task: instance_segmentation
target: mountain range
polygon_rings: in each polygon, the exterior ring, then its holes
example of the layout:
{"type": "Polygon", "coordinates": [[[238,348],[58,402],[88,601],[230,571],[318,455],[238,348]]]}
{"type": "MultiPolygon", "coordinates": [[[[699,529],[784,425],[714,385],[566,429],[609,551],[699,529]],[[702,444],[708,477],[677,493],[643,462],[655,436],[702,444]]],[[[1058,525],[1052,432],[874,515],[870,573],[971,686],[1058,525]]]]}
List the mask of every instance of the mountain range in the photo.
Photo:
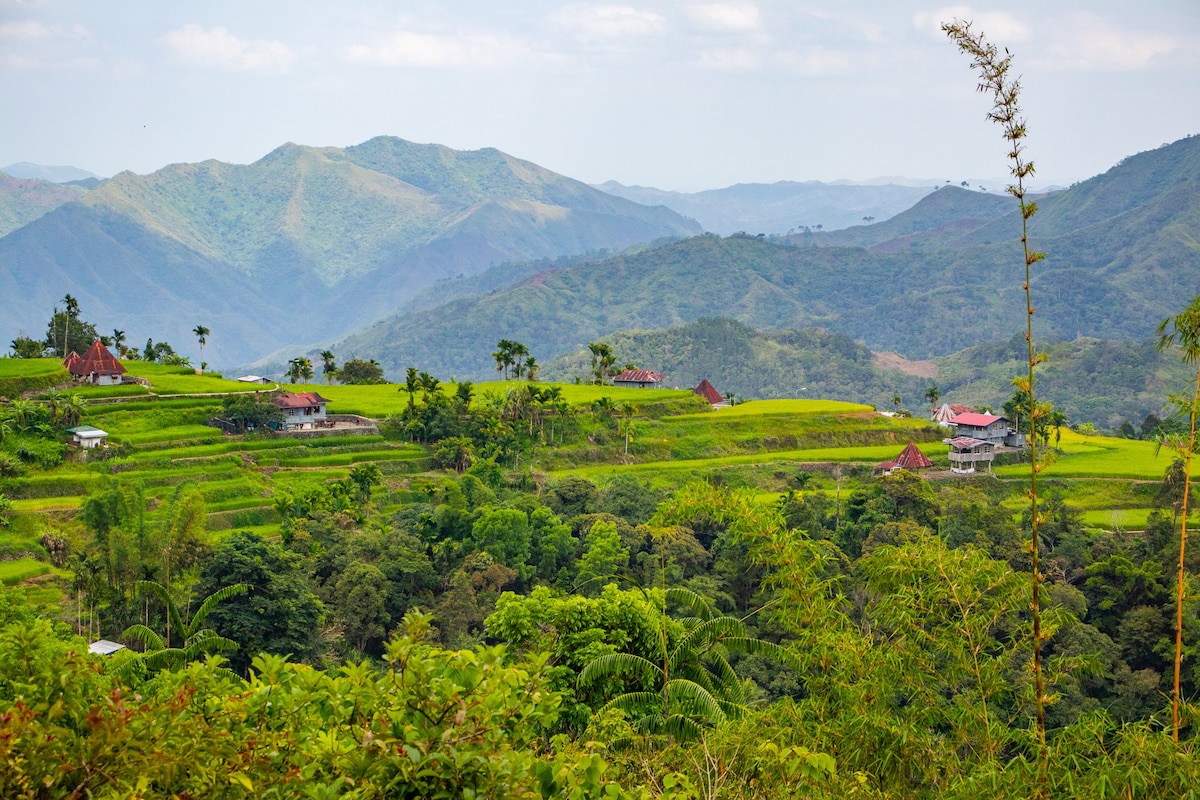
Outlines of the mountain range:
{"type": "MultiPolygon", "coordinates": [[[[1013,198],[949,186],[936,191],[890,220],[834,232],[807,232],[786,237],[704,235],[598,261],[539,272],[512,287],[385,319],[337,343],[340,351],[378,359],[389,374],[398,375],[410,364],[441,373],[475,378],[490,374],[492,345],[501,337],[520,340],[545,362],[614,331],[662,329],[708,316],[727,317],[764,331],[818,326],[850,337],[877,351],[896,351],[911,359],[942,356],[990,341],[1005,340],[1023,327],[1023,255],[1020,245],[1020,213],[1013,198]]],[[[1067,341],[1080,337],[1141,340],[1200,288],[1200,136],[1128,158],[1101,176],[1039,198],[1041,208],[1031,221],[1030,241],[1050,255],[1036,266],[1033,284],[1040,341],[1067,341]]]]}
{"type": "Polygon", "coordinates": [[[898,184],[862,184],[782,181],[771,184],[748,183],[694,193],[685,193],[638,186],[625,186],[613,180],[595,187],[609,193],[647,205],[662,205],[699,222],[706,231],[727,235],[740,232],[752,234],[781,234],[805,227],[833,230],[889,218],[909,208],[924,196],[937,188],[936,184],[917,186],[898,184]]]}
{"type": "Polygon", "coordinates": [[[700,226],[663,207],[650,208],[611,195],[493,149],[465,152],[383,136],[349,148],[311,148],[288,143],[249,166],[212,162],[173,165],[143,177],[126,171],[0,238],[0,293],[10,300],[2,321],[5,332],[39,335],[54,306],[68,291],[78,299],[85,316],[103,329],[120,326],[135,341],[144,335],[181,342],[198,323],[213,330],[207,353],[218,364],[244,363],[287,343],[318,341],[345,333],[387,313],[439,279],[478,273],[498,263],[621,249],[658,238],[699,233],[700,226]]]}

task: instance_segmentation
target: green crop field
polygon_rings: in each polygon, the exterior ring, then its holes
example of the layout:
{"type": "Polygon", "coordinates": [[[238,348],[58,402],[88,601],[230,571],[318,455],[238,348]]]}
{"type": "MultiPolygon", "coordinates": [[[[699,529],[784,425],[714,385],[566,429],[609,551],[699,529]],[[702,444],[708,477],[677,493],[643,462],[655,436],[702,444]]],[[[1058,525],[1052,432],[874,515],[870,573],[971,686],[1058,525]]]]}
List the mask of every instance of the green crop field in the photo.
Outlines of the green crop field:
{"type": "MultiPolygon", "coordinates": [[[[1048,477],[1073,478],[1108,477],[1141,480],[1160,480],[1176,456],[1166,448],[1156,454],[1153,442],[1094,436],[1086,437],[1064,428],[1060,445],[1062,452],[1040,473],[1048,477]]],[[[1017,477],[1029,474],[1028,465],[1006,465],[995,468],[995,473],[1002,477],[1017,477]]],[[[1200,462],[1193,467],[1193,475],[1200,474],[1200,462]]]]}
{"type": "MultiPolygon", "coordinates": [[[[811,399],[780,399],[778,400],[755,400],[743,402],[730,407],[714,409],[712,413],[713,419],[719,420],[734,417],[785,415],[786,416],[853,414],[870,413],[875,410],[870,406],[842,401],[811,399]]],[[[675,418],[679,420],[691,419],[696,416],[707,418],[708,414],[701,415],[682,415],[675,418]]]]}

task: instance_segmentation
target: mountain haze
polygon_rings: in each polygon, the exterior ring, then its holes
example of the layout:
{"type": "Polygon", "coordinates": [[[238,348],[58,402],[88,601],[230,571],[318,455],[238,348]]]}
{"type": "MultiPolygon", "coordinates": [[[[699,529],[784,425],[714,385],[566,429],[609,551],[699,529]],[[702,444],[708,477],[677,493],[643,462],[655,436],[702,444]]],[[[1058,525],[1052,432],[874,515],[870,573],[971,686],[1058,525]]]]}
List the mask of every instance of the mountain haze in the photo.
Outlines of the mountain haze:
{"type": "Polygon", "coordinates": [[[84,315],[103,330],[120,326],[133,342],[147,335],[181,344],[198,322],[213,330],[206,354],[216,364],[242,364],[285,344],[334,337],[395,309],[399,303],[440,279],[478,273],[497,263],[617,250],[662,237],[694,234],[700,227],[665,208],[646,208],[492,149],[464,152],[381,136],[351,148],[312,148],[288,143],[249,166],[212,161],[172,165],[147,176],[123,172],[82,196],[0,239],[0,293],[17,300],[3,312],[3,335],[40,334],[53,306],[67,291],[79,298],[84,315]]]}
{"type": "Polygon", "coordinates": [[[934,190],[937,186],[871,185],[836,183],[780,181],[772,184],[749,183],[693,193],[683,193],[638,186],[625,186],[613,180],[595,187],[609,193],[647,205],[662,205],[699,222],[706,231],[727,235],[739,232],[781,234],[806,226],[833,230],[861,224],[866,216],[881,220],[894,216],[934,190]]]}

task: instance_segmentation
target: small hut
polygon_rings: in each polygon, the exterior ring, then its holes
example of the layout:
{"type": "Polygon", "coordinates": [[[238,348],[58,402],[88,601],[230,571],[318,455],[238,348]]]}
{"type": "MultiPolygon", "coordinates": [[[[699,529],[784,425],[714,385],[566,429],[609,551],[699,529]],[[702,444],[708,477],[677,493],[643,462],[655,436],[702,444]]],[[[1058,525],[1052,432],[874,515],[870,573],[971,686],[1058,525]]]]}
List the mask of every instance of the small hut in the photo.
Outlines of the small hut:
{"type": "Polygon", "coordinates": [[[109,385],[120,384],[126,370],[117,358],[97,338],[82,357],[72,351],[63,361],[63,365],[71,374],[76,382],[98,385],[109,385]]]}
{"type": "Polygon", "coordinates": [[[894,460],[883,462],[875,466],[875,470],[887,476],[900,469],[906,469],[915,470],[929,468],[935,466],[911,441],[894,460]]]}
{"type": "Polygon", "coordinates": [[[722,407],[726,407],[730,404],[711,383],[705,378],[692,390],[695,394],[703,398],[714,408],[722,407]]]}

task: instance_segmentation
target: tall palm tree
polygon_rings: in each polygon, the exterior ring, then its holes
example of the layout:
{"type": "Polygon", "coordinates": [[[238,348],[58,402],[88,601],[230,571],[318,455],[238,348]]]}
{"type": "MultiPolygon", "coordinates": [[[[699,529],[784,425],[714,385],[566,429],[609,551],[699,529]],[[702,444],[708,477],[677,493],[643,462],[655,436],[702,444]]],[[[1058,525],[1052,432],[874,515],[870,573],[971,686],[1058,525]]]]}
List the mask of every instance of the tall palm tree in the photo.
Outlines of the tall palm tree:
{"type": "Polygon", "coordinates": [[[62,354],[64,358],[70,352],[68,344],[69,330],[70,322],[78,316],[79,310],[79,305],[77,300],[69,293],[64,296],[65,311],[63,345],[62,354]]]}
{"type": "Polygon", "coordinates": [[[526,377],[530,381],[535,381],[540,368],[536,358],[530,355],[525,360],[524,365],[526,377]]]}
{"type": "Polygon", "coordinates": [[[126,339],[126,335],[123,330],[113,329],[112,338],[113,345],[117,351],[119,357],[124,357],[128,350],[124,343],[126,339]]]}
{"type": "Polygon", "coordinates": [[[410,414],[415,411],[415,393],[420,387],[420,379],[418,371],[416,367],[409,367],[406,372],[406,379],[404,389],[409,394],[409,405],[408,409],[410,414]]]}
{"type": "Polygon", "coordinates": [[[335,361],[335,356],[333,352],[329,350],[324,350],[319,354],[322,361],[322,368],[327,384],[331,384],[332,380],[337,374],[337,367],[335,361]]]}
{"type": "Polygon", "coordinates": [[[194,335],[197,337],[200,348],[200,358],[202,364],[203,362],[203,349],[206,343],[207,339],[211,332],[210,329],[202,325],[197,325],[193,330],[194,335]]]}
{"type": "Polygon", "coordinates": [[[931,384],[924,394],[925,399],[929,402],[932,408],[936,408],[938,399],[940,398],[940,390],[935,384],[931,384]]]}
{"type": "Polygon", "coordinates": [[[190,620],[185,620],[167,589],[160,584],[150,581],[138,581],[135,585],[135,595],[152,595],[162,603],[166,612],[166,623],[164,634],[160,635],[144,624],[136,624],[126,629],[121,636],[141,641],[146,648],[142,658],[149,668],[178,667],[206,652],[237,650],[237,643],[219,635],[215,631],[202,627],[207,616],[218,603],[249,591],[250,585],[236,584],[224,587],[206,597],[190,620]]]}

